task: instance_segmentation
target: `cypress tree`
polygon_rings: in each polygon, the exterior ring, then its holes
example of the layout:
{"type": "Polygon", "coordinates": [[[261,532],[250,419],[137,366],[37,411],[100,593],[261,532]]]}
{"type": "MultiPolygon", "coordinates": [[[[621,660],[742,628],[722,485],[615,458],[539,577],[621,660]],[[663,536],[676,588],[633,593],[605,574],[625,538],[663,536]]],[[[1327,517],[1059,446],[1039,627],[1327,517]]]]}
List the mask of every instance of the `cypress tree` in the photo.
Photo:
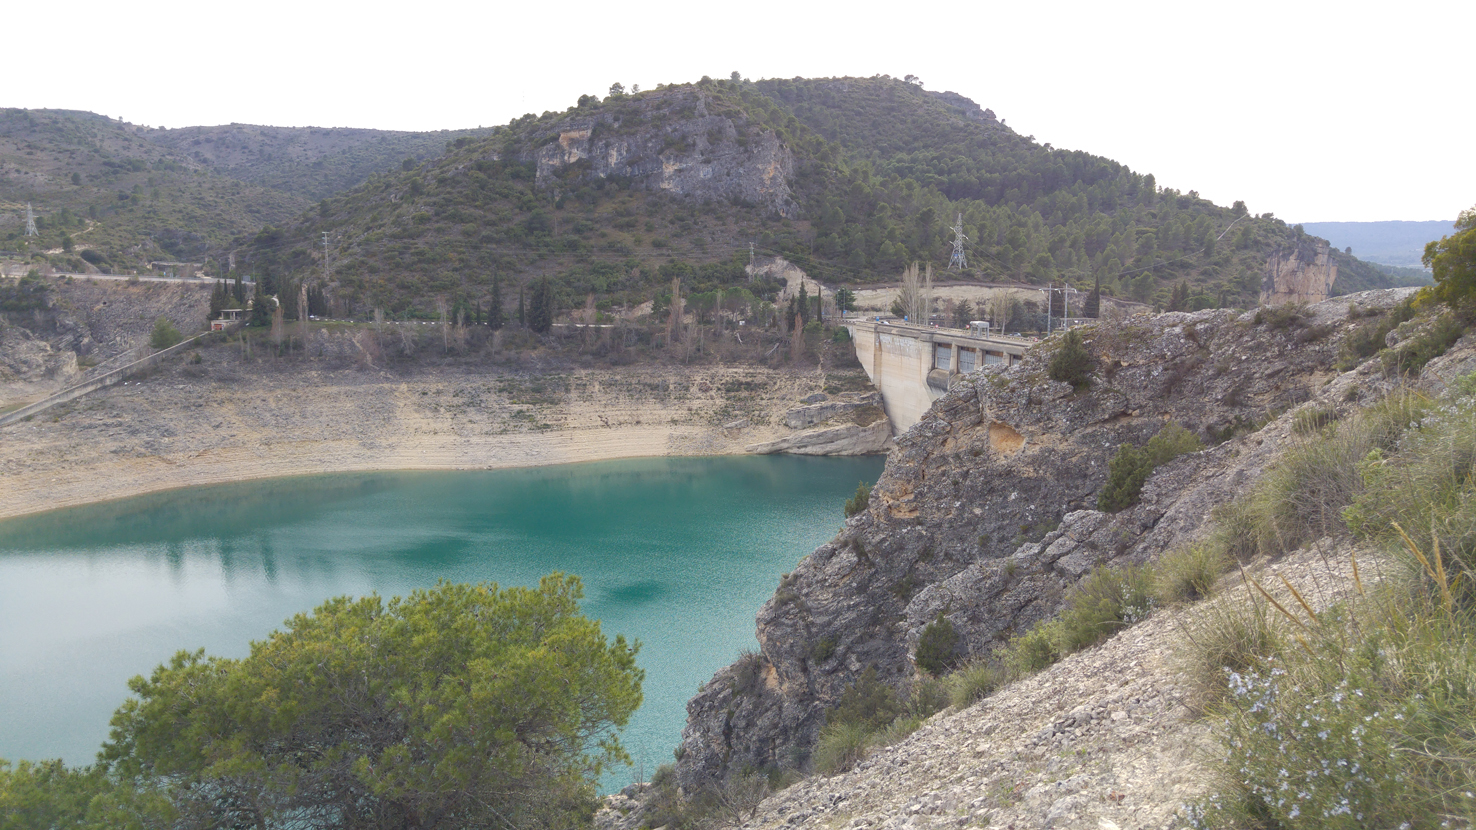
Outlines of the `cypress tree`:
{"type": "Polygon", "coordinates": [[[503,301],[499,277],[494,277],[492,285],[492,294],[486,320],[486,324],[494,331],[499,330],[504,326],[505,322],[503,310],[503,301]]]}
{"type": "Polygon", "coordinates": [[[536,334],[547,334],[551,329],[554,313],[554,301],[551,283],[547,277],[543,277],[535,283],[528,311],[528,325],[536,334]]]}

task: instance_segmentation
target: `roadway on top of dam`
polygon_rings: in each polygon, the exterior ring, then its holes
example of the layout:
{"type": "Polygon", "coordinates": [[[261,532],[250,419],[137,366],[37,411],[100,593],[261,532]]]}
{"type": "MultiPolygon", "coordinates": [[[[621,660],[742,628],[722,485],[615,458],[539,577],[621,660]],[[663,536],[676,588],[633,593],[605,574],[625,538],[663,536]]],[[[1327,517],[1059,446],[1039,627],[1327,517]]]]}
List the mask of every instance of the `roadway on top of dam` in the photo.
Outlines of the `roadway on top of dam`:
{"type": "Polygon", "coordinates": [[[958,377],[988,365],[1016,363],[1036,341],[1032,339],[999,334],[982,334],[972,331],[862,319],[842,321],[851,334],[858,358],[873,384],[882,394],[885,408],[897,435],[914,425],[958,377]]]}

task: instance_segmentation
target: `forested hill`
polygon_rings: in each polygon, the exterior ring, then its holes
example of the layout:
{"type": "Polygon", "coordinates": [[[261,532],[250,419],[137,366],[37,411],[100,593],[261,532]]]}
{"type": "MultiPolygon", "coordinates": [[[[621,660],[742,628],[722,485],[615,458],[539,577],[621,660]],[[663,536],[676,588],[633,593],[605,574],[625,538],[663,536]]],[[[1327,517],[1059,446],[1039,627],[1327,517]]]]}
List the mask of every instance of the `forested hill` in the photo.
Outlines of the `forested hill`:
{"type": "MultiPolygon", "coordinates": [[[[398,313],[427,312],[436,300],[487,301],[494,276],[508,285],[550,275],[565,306],[582,306],[593,294],[601,308],[659,299],[673,275],[685,277],[685,290],[708,291],[742,283],[748,249],[786,255],[822,281],[840,283],[892,282],[909,261],[949,262],[952,221],[962,213],[968,256],[967,280],[1065,281],[1087,288],[1099,277],[1107,293],[1168,305],[1177,285],[1189,307],[1254,304],[1270,252],[1308,243],[1302,231],[1273,218],[1158,186],[1153,177],[1090,153],[1055,149],[1013,132],[990,111],[957,94],[928,92],[915,83],[880,77],[750,82],[732,79],[584,97],[564,112],[525,115],[491,137],[459,139],[444,156],[371,176],[367,183],[289,224],[234,243],[268,279],[320,279],[322,232],[330,236],[331,294],[349,314],[379,307],[398,313]]],[[[1337,251],[1340,292],[1392,285],[1396,279],[1337,251]]]]}
{"type": "Polygon", "coordinates": [[[0,247],[62,270],[86,270],[89,264],[115,269],[137,268],[157,259],[202,260],[222,250],[230,238],[293,219],[322,198],[360,184],[371,172],[398,165],[407,157],[422,159],[444,152],[447,142],[466,135],[490,135],[491,129],[418,133],[347,129],[258,127],[240,124],[172,130],[149,128],[85,111],[0,109],[0,247]],[[41,237],[25,239],[25,204],[32,204],[41,237]]]}

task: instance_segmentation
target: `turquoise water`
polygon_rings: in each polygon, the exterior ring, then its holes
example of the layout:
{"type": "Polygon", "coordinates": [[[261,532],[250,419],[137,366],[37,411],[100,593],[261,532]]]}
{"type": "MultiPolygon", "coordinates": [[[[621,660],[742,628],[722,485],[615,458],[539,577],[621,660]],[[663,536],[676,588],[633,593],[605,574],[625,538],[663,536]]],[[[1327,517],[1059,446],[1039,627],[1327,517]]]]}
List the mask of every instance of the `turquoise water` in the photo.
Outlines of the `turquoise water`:
{"type": "Polygon", "coordinates": [[[167,493],[0,522],[0,758],[90,763],[107,733],[108,718],[127,696],[126,682],[186,648],[237,657],[289,617],[339,594],[401,595],[444,579],[530,586],[555,569],[581,576],[585,587],[584,613],[601,621],[604,632],[641,640],[645,701],[623,737],[638,765],[607,777],[606,786],[620,786],[670,760],[685,720],[685,703],[712,673],[754,644],[754,615],[788,569],[838,530],[843,502],[861,480],[876,481],[883,459],[771,457],[642,459],[517,470],[320,476],[241,483],[167,493]]]}

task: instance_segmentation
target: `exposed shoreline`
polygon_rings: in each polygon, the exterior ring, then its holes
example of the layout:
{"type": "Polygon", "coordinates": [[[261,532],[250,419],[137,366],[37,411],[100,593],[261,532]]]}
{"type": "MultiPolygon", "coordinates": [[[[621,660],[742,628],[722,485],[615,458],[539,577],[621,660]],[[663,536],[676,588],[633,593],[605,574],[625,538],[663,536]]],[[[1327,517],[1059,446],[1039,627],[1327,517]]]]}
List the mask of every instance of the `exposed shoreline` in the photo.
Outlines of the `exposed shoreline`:
{"type": "Polygon", "coordinates": [[[204,485],[329,473],[498,469],[646,457],[743,455],[745,446],[792,434],[782,426],[782,413],[826,385],[826,376],[818,371],[800,373],[747,366],[684,368],[646,367],[540,375],[431,369],[407,378],[358,369],[272,371],[220,378],[192,376],[190,365],[172,366],[145,380],[104,390],[0,431],[0,519],[204,485]]]}

